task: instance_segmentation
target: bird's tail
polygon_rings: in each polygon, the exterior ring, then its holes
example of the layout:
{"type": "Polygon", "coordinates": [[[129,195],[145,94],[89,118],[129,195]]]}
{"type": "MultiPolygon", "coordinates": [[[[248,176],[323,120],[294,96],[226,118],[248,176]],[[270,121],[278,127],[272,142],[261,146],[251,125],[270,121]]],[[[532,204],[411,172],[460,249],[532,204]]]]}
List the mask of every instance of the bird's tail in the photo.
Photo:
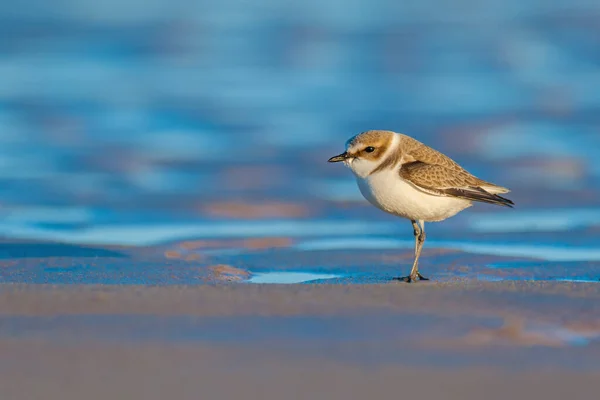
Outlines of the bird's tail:
{"type": "Polygon", "coordinates": [[[485,182],[478,186],[480,187],[489,193],[494,194],[510,193],[510,189],[500,186],[487,182],[485,182]]]}

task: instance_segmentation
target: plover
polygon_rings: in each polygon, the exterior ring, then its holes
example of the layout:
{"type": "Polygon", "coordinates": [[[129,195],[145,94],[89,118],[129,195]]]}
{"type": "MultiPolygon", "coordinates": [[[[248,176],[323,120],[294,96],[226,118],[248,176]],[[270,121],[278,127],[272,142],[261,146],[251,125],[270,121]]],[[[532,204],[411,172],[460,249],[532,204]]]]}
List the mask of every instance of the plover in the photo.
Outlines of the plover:
{"type": "Polygon", "coordinates": [[[413,226],[415,241],[414,262],[409,275],[395,279],[411,282],[428,279],[421,275],[418,268],[418,262],[425,239],[425,222],[439,222],[451,217],[471,206],[474,201],[510,207],[514,205],[512,201],[497,194],[508,193],[509,189],[480,179],[472,175],[449,157],[407,135],[385,130],[371,130],[360,133],[346,141],[346,151],[329,159],[328,162],[343,162],[355,175],[360,192],[371,204],[388,213],[410,220],[413,226]]]}

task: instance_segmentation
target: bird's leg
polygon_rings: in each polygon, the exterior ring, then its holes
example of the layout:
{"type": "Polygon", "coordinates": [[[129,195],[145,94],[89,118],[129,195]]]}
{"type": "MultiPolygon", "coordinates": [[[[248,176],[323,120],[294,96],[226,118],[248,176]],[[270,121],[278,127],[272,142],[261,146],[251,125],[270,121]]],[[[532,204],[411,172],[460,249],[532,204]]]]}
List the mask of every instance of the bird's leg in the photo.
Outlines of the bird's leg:
{"type": "Polygon", "coordinates": [[[419,272],[418,267],[418,263],[419,259],[426,237],[424,226],[424,221],[420,221],[421,228],[420,233],[416,239],[416,243],[415,258],[413,266],[410,275],[411,280],[415,280],[418,278],[421,280],[430,280],[422,276],[419,272]]]}
{"type": "Polygon", "coordinates": [[[420,224],[414,220],[410,220],[413,226],[415,239],[415,257],[412,269],[409,276],[398,279],[407,282],[413,282],[419,280],[430,280],[422,276],[419,272],[418,267],[418,263],[422,248],[426,238],[424,227],[424,222],[420,220],[420,224]]]}
{"type": "Polygon", "coordinates": [[[418,248],[418,238],[421,233],[421,229],[422,230],[419,224],[415,220],[411,220],[412,226],[413,226],[413,230],[415,241],[415,246],[414,251],[415,257],[417,256],[418,248]]]}

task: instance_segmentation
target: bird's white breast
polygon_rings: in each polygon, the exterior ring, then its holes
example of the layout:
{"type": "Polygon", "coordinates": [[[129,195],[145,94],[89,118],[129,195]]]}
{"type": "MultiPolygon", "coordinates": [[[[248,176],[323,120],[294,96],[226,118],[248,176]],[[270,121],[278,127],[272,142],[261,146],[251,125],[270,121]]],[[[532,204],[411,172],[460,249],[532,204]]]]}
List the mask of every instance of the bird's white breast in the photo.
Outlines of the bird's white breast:
{"type": "Polygon", "coordinates": [[[440,221],[450,217],[464,209],[471,206],[471,201],[457,198],[431,195],[418,189],[401,178],[397,168],[380,171],[366,177],[355,176],[362,195],[375,206],[389,213],[413,220],[440,221]]]}

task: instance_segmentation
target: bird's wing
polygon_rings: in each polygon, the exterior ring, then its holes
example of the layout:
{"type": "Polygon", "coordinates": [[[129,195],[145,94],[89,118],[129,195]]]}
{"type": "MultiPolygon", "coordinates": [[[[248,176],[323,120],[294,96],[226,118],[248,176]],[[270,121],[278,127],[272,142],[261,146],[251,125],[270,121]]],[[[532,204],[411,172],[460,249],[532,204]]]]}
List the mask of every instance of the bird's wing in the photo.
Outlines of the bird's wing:
{"type": "Polygon", "coordinates": [[[400,172],[401,178],[415,186],[419,189],[433,195],[455,197],[476,201],[511,207],[515,204],[510,200],[495,194],[491,193],[485,189],[490,184],[475,177],[460,167],[454,168],[443,165],[431,164],[421,161],[411,161],[401,165],[400,172]]]}

